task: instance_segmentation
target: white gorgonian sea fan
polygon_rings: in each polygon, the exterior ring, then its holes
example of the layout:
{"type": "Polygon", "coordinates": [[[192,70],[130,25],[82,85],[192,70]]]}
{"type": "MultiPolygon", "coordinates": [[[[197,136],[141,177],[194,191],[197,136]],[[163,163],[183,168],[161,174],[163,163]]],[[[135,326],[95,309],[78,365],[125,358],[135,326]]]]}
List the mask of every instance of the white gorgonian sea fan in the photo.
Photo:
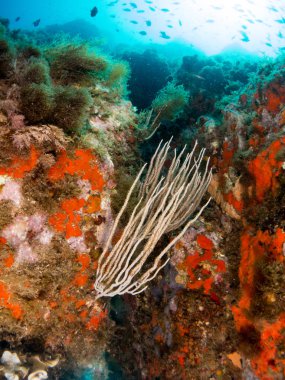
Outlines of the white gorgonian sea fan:
{"type": "Polygon", "coordinates": [[[186,147],[177,155],[176,149],[169,168],[163,176],[165,165],[170,149],[170,140],[162,146],[161,142],[152,158],[144,181],[140,184],[139,199],[118,241],[111,247],[113,238],[122,215],[128,205],[130,198],[141,177],[146,165],[140,170],[129,191],[122,207],[115,220],[109,236],[98,262],[96,281],[94,287],[97,293],[96,299],[106,296],[113,296],[128,293],[134,295],[144,291],[147,287],[148,282],[155,278],[159,271],[168,263],[169,259],[166,255],[171,248],[183,235],[186,231],[199,217],[208,204],[211,198],[203,205],[197,213],[193,216],[199,205],[201,200],[207,189],[212,177],[211,169],[209,169],[209,159],[207,159],[204,171],[201,173],[201,166],[204,157],[205,149],[200,151],[196,159],[194,155],[197,145],[197,141],[191,152],[187,154],[184,160],[182,158],[186,147]],[[177,229],[184,226],[180,233],[159,253],[151,261],[150,256],[162,235],[177,229]]]}

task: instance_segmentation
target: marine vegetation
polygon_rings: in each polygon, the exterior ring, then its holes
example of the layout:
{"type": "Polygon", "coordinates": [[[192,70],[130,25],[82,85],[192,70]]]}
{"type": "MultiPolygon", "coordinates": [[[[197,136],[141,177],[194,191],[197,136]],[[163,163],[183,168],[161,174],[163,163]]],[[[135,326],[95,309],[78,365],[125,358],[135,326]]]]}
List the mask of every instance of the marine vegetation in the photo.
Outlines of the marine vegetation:
{"type": "Polygon", "coordinates": [[[106,78],[106,83],[107,87],[110,87],[113,93],[116,92],[118,97],[127,96],[128,92],[127,91],[127,84],[130,77],[130,66],[124,61],[113,61],[109,66],[108,72],[106,74],[107,80],[106,78]]]}
{"type": "Polygon", "coordinates": [[[189,98],[189,93],[184,89],[183,85],[177,85],[173,82],[169,82],[164,88],[159,91],[156,97],[152,102],[151,107],[154,111],[155,114],[160,114],[159,120],[167,120],[172,121],[176,119],[183,110],[187,103],[189,98]]]}
{"type": "Polygon", "coordinates": [[[63,85],[78,85],[87,86],[94,85],[106,69],[108,64],[105,58],[88,51],[88,47],[85,45],[73,46],[75,45],[65,45],[57,47],[48,50],[46,54],[48,60],[50,64],[51,76],[55,83],[63,85]]]}
{"type": "Polygon", "coordinates": [[[21,115],[21,122],[31,126],[38,123],[56,125],[64,130],[68,135],[76,133],[81,129],[85,130],[92,111],[91,107],[94,102],[94,97],[98,97],[98,92],[107,94],[110,92],[109,100],[118,101],[127,94],[126,87],[129,71],[127,64],[95,52],[84,43],[75,42],[71,44],[61,38],[58,44],[36,46],[35,41],[31,40],[29,45],[29,37],[21,34],[16,37],[25,42],[22,47],[15,39],[14,45],[19,47],[13,47],[13,54],[17,55],[17,65],[12,68],[12,51],[13,39],[8,29],[1,25],[2,33],[3,58],[1,62],[6,77],[13,74],[16,81],[13,92],[10,92],[9,98],[2,102],[3,111],[8,113],[14,126],[21,115]],[[7,105],[14,101],[13,118],[11,112],[7,110],[7,105]],[[101,92],[100,87],[106,89],[101,92]]]}
{"type": "Polygon", "coordinates": [[[26,121],[30,124],[40,123],[47,123],[53,119],[54,95],[53,88],[50,86],[43,83],[37,84],[33,83],[26,85],[21,86],[21,98],[20,107],[21,111],[25,117],[26,121]]]}
{"type": "Polygon", "coordinates": [[[4,24],[3,26],[3,22],[0,22],[0,78],[2,79],[8,77],[11,75],[13,59],[13,48],[11,42],[8,38],[6,34],[6,30],[4,24]]]}
{"type": "Polygon", "coordinates": [[[89,91],[85,88],[77,88],[73,86],[56,86],[54,89],[54,106],[52,112],[52,122],[64,129],[65,133],[73,133],[84,126],[84,124],[88,119],[89,111],[92,104],[93,104],[91,95],[89,91]]]}
{"type": "Polygon", "coordinates": [[[21,78],[22,82],[26,84],[26,85],[34,83],[37,84],[44,84],[49,85],[50,83],[50,78],[49,67],[47,62],[40,59],[34,58],[35,59],[31,58],[32,59],[29,59],[27,67],[25,68],[21,78]]]}

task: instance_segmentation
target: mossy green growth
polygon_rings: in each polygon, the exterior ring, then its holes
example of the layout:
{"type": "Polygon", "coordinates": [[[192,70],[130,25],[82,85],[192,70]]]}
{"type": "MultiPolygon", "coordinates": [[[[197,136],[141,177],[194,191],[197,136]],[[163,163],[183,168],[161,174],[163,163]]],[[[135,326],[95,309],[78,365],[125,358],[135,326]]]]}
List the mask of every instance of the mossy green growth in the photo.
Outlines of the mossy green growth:
{"type": "Polygon", "coordinates": [[[4,28],[8,30],[9,28],[9,26],[10,22],[8,18],[5,18],[1,17],[0,20],[0,25],[4,27],[4,28]]]}
{"type": "Polygon", "coordinates": [[[21,110],[25,117],[25,118],[30,124],[42,122],[49,122],[51,113],[53,106],[53,90],[51,87],[44,84],[38,84],[34,83],[32,84],[26,85],[21,88],[21,110]]]}
{"type": "Polygon", "coordinates": [[[40,49],[32,45],[27,45],[25,46],[20,46],[20,49],[21,57],[25,59],[34,58],[38,58],[41,56],[41,52],[40,49]]]}
{"type": "Polygon", "coordinates": [[[9,24],[9,20],[8,19],[0,18],[0,79],[5,79],[9,77],[13,72],[13,60],[15,52],[15,49],[12,41],[10,37],[9,36],[8,28],[9,24]]]}
{"type": "Polygon", "coordinates": [[[2,79],[7,77],[10,69],[10,61],[9,46],[7,42],[3,39],[1,39],[0,42],[0,78],[2,79]]]}
{"type": "Polygon", "coordinates": [[[50,84],[50,82],[49,67],[45,61],[39,60],[37,59],[33,60],[33,58],[26,68],[23,74],[23,82],[27,84],[35,83],[38,84],[50,84]]]}
{"type": "Polygon", "coordinates": [[[108,77],[107,82],[110,87],[115,85],[119,82],[125,81],[125,80],[129,78],[130,74],[130,68],[127,62],[121,61],[117,61],[112,64],[108,73],[108,77]]]}
{"type": "Polygon", "coordinates": [[[110,64],[109,69],[107,72],[106,86],[110,88],[112,92],[112,93],[116,92],[117,96],[122,97],[122,96],[126,96],[128,92],[127,89],[127,82],[130,76],[130,68],[127,62],[121,61],[115,61],[111,63],[110,64]]]}
{"type": "Polygon", "coordinates": [[[165,87],[158,92],[158,94],[152,103],[151,107],[156,115],[160,114],[159,115],[159,120],[168,120],[172,121],[176,119],[183,110],[188,102],[189,98],[189,94],[182,85],[177,85],[173,82],[169,82],[165,87]]]}
{"type": "Polygon", "coordinates": [[[10,44],[3,34],[2,36],[1,34],[0,41],[0,79],[4,79],[10,76],[11,72],[12,74],[13,67],[12,62],[13,64],[13,50],[10,44]]]}
{"type": "Polygon", "coordinates": [[[53,120],[56,125],[64,129],[65,132],[70,134],[75,132],[79,129],[83,127],[87,120],[88,119],[89,109],[92,104],[92,98],[88,90],[84,88],[78,88],[71,86],[56,86],[55,89],[54,106],[52,114],[53,120]]]}
{"type": "Polygon", "coordinates": [[[105,58],[89,52],[86,45],[68,45],[51,49],[46,52],[46,56],[49,62],[50,62],[51,74],[52,79],[59,84],[64,85],[71,85],[76,84],[84,86],[91,86],[99,79],[107,67],[107,62],[105,58]]]}

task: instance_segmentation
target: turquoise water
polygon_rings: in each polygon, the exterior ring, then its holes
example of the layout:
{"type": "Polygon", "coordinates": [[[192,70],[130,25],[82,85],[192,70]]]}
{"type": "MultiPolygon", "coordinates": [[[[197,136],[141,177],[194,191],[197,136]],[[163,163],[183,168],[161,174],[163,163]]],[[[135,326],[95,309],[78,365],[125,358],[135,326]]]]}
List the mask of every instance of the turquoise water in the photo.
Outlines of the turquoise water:
{"type": "MultiPolygon", "coordinates": [[[[106,44],[116,43],[139,46],[148,46],[154,44],[166,46],[172,49],[179,46],[198,48],[207,54],[217,54],[225,49],[244,50],[255,54],[273,56],[279,53],[284,48],[285,34],[285,6],[284,1],[280,0],[271,1],[267,0],[246,0],[238,1],[218,0],[214,1],[208,0],[134,0],[130,2],[125,0],[67,1],[45,0],[41,1],[25,0],[27,1],[12,0],[1,5],[1,16],[9,18],[12,28],[41,29],[53,24],[61,24],[70,22],[76,19],[80,19],[90,23],[89,34],[90,38],[96,37],[97,28],[106,44]],[[97,14],[91,18],[91,11],[96,6],[97,14]],[[40,19],[39,25],[35,27],[32,23],[40,19]]],[[[76,26],[72,29],[76,33],[76,26]]]]}

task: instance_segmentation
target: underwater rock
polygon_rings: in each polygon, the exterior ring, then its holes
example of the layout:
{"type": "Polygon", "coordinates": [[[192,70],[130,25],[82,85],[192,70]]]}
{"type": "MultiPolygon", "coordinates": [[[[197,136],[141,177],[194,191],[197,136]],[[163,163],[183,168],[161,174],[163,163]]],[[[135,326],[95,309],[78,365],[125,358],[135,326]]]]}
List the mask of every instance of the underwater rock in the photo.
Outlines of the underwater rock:
{"type": "Polygon", "coordinates": [[[131,74],[128,86],[130,93],[130,99],[133,105],[137,107],[140,110],[144,109],[150,106],[158,91],[162,89],[167,83],[167,78],[171,75],[167,63],[161,58],[158,55],[154,50],[147,50],[141,54],[133,52],[124,53],[123,58],[129,63],[131,70],[131,74]]]}
{"type": "MultiPolygon", "coordinates": [[[[51,347],[55,354],[58,346],[65,345],[65,350],[74,352],[72,346],[78,329],[85,331],[80,337],[81,343],[86,339],[97,330],[101,320],[107,319],[104,311],[95,312],[88,305],[92,298],[89,293],[92,277],[92,267],[97,262],[90,255],[90,243],[87,236],[93,229],[95,248],[96,236],[96,226],[91,220],[98,214],[104,213],[100,205],[104,181],[99,170],[97,158],[88,149],[76,149],[74,158],[70,158],[62,152],[51,166],[45,169],[41,175],[37,174],[41,153],[34,151],[33,162],[29,161],[24,157],[12,155],[16,167],[1,166],[1,174],[9,173],[12,179],[2,187],[2,201],[12,200],[15,214],[10,223],[1,230],[1,258],[3,265],[2,271],[0,305],[6,310],[4,319],[1,318],[1,335],[5,336],[13,325],[19,332],[19,340],[27,327],[30,337],[36,336],[40,327],[45,347],[51,347]],[[17,185],[18,193],[13,194],[13,198],[10,197],[7,186],[13,180],[17,185]],[[38,182],[39,178],[50,183],[44,195],[38,182]],[[68,338],[65,344],[61,338],[63,329],[68,338]],[[69,289],[73,289],[74,296],[68,295],[69,289]],[[34,308],[39,309],[35,320],[34,308]],[[78,175],[84,185],[77,183],[78,175]],[[29,177],[29,188],[27,188],[25,182],[29,177]],[[60,197],[53,199],[55,191],[60,197]],[[69,325],[65,324],[65,319],[69,317],[69,325]],[[73,189],[66,186],[73,183],[73,189]],[[17,323],[20,319],[22,328],[17,323]]],[[[83,358],[87,354],[83,348],[83,358]]],[[[98,349],[98,342],[93,351],[98,349]]]]}
{"type": "Polygon", "coordinates": [[[44,379],[55,373],[52,367],[57,366],[59,360],[45,360],[40,358],[60,357],[60,369],[56,369],[56,373],[74,373],[79,378],[84,370],[92,363],[92,373],[106,372],[104,354],[112,324],[108,316],[108,311],[101,302],[94,305],[94,294],[93,290],[94,276],[101,247],[113,222],[110,197],[115,185],[113,160],[117,155],[116,166],[127,160],[130,164],[136,156],[135,149],[129,146],[129,140],[133,137],[136,115],[130,102],[122,98],[123,91],[107,87],[106,78],[100,80],[103,85],[87,89],[83,87],[58,86],[50,76],[46,61],[36,61],[31,49],[32,58],[22,51],[17,51],[20,70],[18,83],[11,81],[0,82],[1,133],[0,174],[0,257],[1,271],[0,294],[0,336],[7,346],[19,348],[20,363],[8,368],[7,353],[2,357],[3,371],[10,378],[44,379]],[[72,106],[73,101],[78,103],[80,99],[73,94],[88,93],[89,110],[81,117],[78,108],[72,106]],[[57,114],[57,125],[51,124],[50,108],[45,101],[39,105],[42,95],[51,95],[50,105],[57,114]],[[75,125],[83,129],[85,124],[89,126],[80,137],[79,130],[67,137],[67,132],[75,125]],[[33,104],[29,91],[32,85],[32,90],[44,90],[33,97],[37,104],[33,104]],[[92,114],[97,109],[98,113],[94,129],[92,125],[92,114]],[[55,95],[59,92],[65,96],[64,106],[55,95]],[[68,110],[68,119],[58,110],[68,110]],[[100,135],[98,144],[94,143],[98,130],[100,135]],[[27,372],[20,371],[25,366],[27,372]],[[84,141],[85,135],[91,138],[84,141]],[[102,363],[98,372],[98,363],[102,363]]]}
{"type": "Polygon", "coordinates": [[[53,37],[60,33],[64,33],[72,37],[79,36],[84,40],[88,40],[91,34],[93,36],[100,37],[101,33],[96,25],[85,20],[81,19],[76,19],[65,23],[48,25],[43,29],[43,33],[45,33],[48,39],[53,37]]]}
{"type": "Polygon", "coordinates": [[[274,66],[268,65],[266,78],[256,75],[252,83],[243,85],[236,94],[222,96],[212,111],[200,116],[195,129],[187,125],[189,133],[178,131],[176,138],[177,145],[187,135],[191,142],[194,137],[206,145],[210,154],[214,172],[209,191],[214,199],[202,218],[175,246],[171,255],[171,265],[165,267],[164,272],[151,285],[149,291],[137,297],[135,305],[125,296],[124,301],[130,308],[130,317],[124,324],[127,331],[132,331],[132,338],[126,341],[121,337],[113,337],[113,354],[121,364],[126,372],[136,373],[130,362],[139,363],[141,373],[146,378],[160,377],[165,379],[180,378],[204,378],[221,377],[263,379],[273,379],[284,376],[283,344],[284,338],[284,253],[285,242],[284,197],[284,180],[285,144],[283,126],[285,101],[282,82],[278,73],[283,67],[281,61],[274,66]],[[116,348],[116,344],[133,346],[131,359],[123,360],[116,348]],[[240,101],[240,96],[245,94],[246,98],[240,101]]]}

